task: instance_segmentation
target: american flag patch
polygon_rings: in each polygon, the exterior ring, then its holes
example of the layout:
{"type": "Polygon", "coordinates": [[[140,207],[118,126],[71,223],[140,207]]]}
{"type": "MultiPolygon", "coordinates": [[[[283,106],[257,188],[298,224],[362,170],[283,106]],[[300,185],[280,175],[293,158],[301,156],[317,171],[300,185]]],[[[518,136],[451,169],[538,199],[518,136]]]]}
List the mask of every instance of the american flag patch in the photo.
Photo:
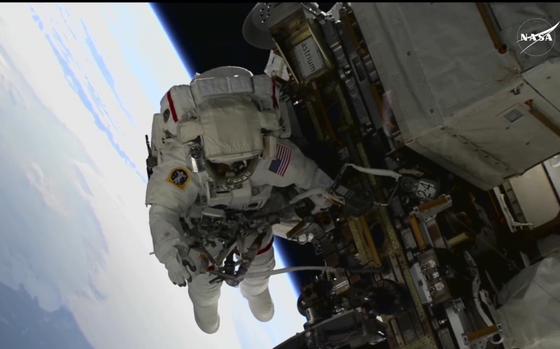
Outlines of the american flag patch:
{"type": "Polygon", "coordinates": [[[275,159],[270,163],[269,170],[281,176],[284,176],[291,160],[292,152],[291,148],[285,145],[277,144],[276,151],[275,159]]]}

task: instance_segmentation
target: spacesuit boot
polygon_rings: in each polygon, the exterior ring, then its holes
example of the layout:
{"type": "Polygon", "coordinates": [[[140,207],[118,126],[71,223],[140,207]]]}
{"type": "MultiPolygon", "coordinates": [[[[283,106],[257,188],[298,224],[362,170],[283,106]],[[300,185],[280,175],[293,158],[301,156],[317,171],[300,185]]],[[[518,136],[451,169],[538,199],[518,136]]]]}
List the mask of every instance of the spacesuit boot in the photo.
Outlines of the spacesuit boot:
{"type": "MultiPolygon", "coordinates": [[[[248,277],[243,280],[240,285],[241,294],[247,299],[251,311],[255,318],[263,322],[271,320],[274,314],[274,307],[268,287],[269,276],[264,277],[252,278],[248,277]]],[[[272,247],[272,242],[271,242],[264,247],[261,253],[256,256],[247,273],[263,272],[273,270],[275,265],[274,255],[274,251],[272,247]]]]}
{"type": "Polygon", "coordinates": [[[266,322],[272,319],[274,314],[274,306],[270,294],[268,287],[266,290],[258,295],[254,296],[244,296],[247,298],[251,312],[255,318],[262,322],[266,322]]]}
{"type": "Polygon", "coordinates": [[[216,333],[219,328],[220,324],[220,318],[218,312],[218,305],[220,293],[221,283],[212,283],[208,282],[214,277],[209,274],[201,274],[196,276],[188,286],[188,293],[192,301],[195,321],[201,330],[208,334],[216,333]]]}
{"type": "Polygon", "coordinates": [[[197,324],[201,330],[208,334],[212,334],[216,332],[219,328],[220,324],[220,318],[218,314],[218,303],[207,306],[198,306],[193,304],[194,314],[195,320],[197,324]]]}

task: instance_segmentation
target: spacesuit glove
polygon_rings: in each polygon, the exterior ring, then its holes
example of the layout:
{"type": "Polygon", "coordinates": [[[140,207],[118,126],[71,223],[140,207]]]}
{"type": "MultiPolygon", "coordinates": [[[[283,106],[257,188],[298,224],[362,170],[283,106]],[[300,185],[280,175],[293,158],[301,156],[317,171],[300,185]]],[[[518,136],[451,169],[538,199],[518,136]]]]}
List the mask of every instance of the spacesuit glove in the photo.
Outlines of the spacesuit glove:
{"type": "Polygon", "coordinates": [[[178,250],[176,248],[172,248],[162,261],[164,264],[168,272],[168,275],[172,283],[181,287],[187,286],[186,283],[192,281],[192,277],[191,274],[185,265],[184,265],[178,250]]]}

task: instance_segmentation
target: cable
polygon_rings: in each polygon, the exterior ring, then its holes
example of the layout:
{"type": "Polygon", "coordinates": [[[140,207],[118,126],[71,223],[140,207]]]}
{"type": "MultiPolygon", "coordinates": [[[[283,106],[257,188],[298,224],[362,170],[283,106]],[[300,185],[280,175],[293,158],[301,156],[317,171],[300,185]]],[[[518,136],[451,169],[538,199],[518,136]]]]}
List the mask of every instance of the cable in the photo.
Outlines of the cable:
{"type": "MultiPolygon", "coordinates": [[[[487,292],[481,291],[480,290],[479,294],[482,301],[490,311],[491,315],[494,319],[496,322],[498,319],[498,317],[496,313],[492,310],[493,308],[490,301],[489,301],[487,292]]],[[[503,343],[505,339],[505,337],[502,333],[498,333],[490,338],[490,342],[495,345],[498,345],[503,343]],[[496,335],[500,338],[496,340],[494,338],[496,335]]]]}
{"type": "Polygon", "coordinates": [[[322,196],[326,198],[341,204],[344,202],[340,200],[340,199],[323,188],[315,188],[306,191],[296,196],[289,201],[289,205],[293,205],[298,202],[306,198],[314,196],[322,196]]]}
{"type": "Polygon", "coordinates": [[[486,325],[486,326],[490,326],[494,325],[494,324],[487,315],[482,308],[479,296],[480,286],[481,282],[479,274],[477,273],[474,280],[473,281],[472,289],[473,293],[473,299],[478,312],[482,319],[486,325]]]}
{"type": "Polygon", "coordinates": [[[337,175],[331,187],[331,191],[335,191],[335,189],[338,185],[342,178],[347,168],[350,167],[354,169],[359,172],[374,176],[389,177],[395,180],[396,184],[394,188],[388,198],[387,202],[373,202],[375,206],[388,207],[394,196],[397,192],[400,186],[400,180],[403,175],[397,172],[390,170],[386,169],[382,169],[370,168],[356,165],[352,163],[345,163],[337,175]]]}
{"type": "Polygon", "coordinates": [[[486,326],[490,326],[494,325],[494,324],[487,315],[482,308],[479,294],[480,290],[481,282],[480,274],[478,270],[478,267],[474,259],[468,251],[464,251],[464,257],[468,264],[470,264],[471,269],[474,274],[474,278],[472,282],[472,294],[475,305],[478,312],[484,322],[486,326]]]}
{"type": "Polygon", "coordinates": [[[340,170],[335,178],[331,187],[332,190],[337,187],[343,176],[347,168],[351,167],[359,172],[365,173],[370,175],[377,176],[390,177],[398,181],[402,175],[396,172],[390,170],[384,169],[377,169],[364,167],[356,165],[352,163],[345,163],[340,170]]]}
{"type": "Polygon", "coordinates": [[[390,177],[396,180],[399,180],[402,176],[401,174],[391,170],[370,168],[360,166],[350,163],[346,163],[343,167],[341,172],[344,172],[347,167],[351,167],[360,172],[375,176],[390,177]]]}
{"type": "Polygon", "coordinates": [[[301,271],[322,271],[329,272],[344,271],[344,268],[338,268],[326,266],[298,266],[294,267],[290,267],[268,271],[260,272],[246,273],[244,278],[255,278],[264,277],[286,273],[301,271]]]}
{"type": "MultiPolygon", "coordinates": [[[[243,278],[258,278],[267,277],[280,274],[293,272],[304,271],[311,271],[336,272],[349,272],[357,274],[368,274],[373,273],[378,270],[373,268],[367,267],[369,268],[348,269],[339,267],[321,266],[297,266],[293,267],[288,267],[269,271],[246,273],[244,274],[243,278]]],[[[230,275],[225,275],[218,272],[211,273],[217,275],[230,279],[235,279],[235,277],[230,275]]]]}

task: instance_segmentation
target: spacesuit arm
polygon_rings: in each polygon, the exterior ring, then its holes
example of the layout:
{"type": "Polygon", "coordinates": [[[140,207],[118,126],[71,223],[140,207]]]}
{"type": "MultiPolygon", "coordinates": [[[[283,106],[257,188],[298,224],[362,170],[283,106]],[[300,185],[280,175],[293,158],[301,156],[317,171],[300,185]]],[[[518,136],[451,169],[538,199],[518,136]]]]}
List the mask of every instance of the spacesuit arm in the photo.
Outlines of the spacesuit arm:
{"type": "Polygon", "coordinates": [[[160,262],[164,264],[171,254],[176,253],[175,245],[179,245],[185,241],[181,233],[180,221],[180,217],[178,213],[160,205],[155,204],[150,207],[149,214],[149,221],[155,255],[160,262]]]}
{"type": "MultiPolygon", "coordinates": [[[[294,144],[288,141],[283,140],[283,143],[291,148],[291,157],[289,167],[286,173],[287,179],[301,191],[305,191],[313,189],[329,189],[333,183],[333,180],[311,159],[305,156],[301,150],[294,144]]],[[[321,195],[312,195],[308,198],[311,199],[315,205],[315,211],[327,208],[332,204],[327,198],[321,195]]]]}
{"type": "Polygon", "coordinates": [[[289,167],[286,172],[286,176],[294,185],[300,189],[305,190],[316,188],[328,188],[333,184],[333,180],[322,170],[318,166],[313,160],[305,156],[301,150],[296,145],[289,141],[283,140],[282,142],[291,148],[291,157],[289,167]]]}
{"type": "Polygon", "coordinates": [[[149,213],[150,228],[155,254],[159,261],[165,265],[169,272],[170,279],[177,284],[182,284],[189,278],[182,266],[182,260],[185,256],[179,254],[179,250],[177,246],[188,248],[185,237],[182,232],[182,228],[180,220],[181,216],[187,212],[197,198],[199,190],[197,182],[189,168],[185,166],[183,162],[175,160],[168,156],[166,160],[155,168],[149,181],[146,196],[146,204],[151,205],[149,213]]]}
{"type": "Polygon", "coordinates": [[[187,168],[178,164],[166,163],[156,168],[148,184],[146,204],[151,205],[149,217],[150,219],[150,227],[154,244],[154,251],[160,262],[162,256],[166,253],[168,249],[176,243],[181,237],[182,228],[180,222],[180,217],[187,212],[194,202],[198,194],[198,187],[193,181],[192,176],[192,172],[187,168]]]}
{"type": "MultiPolygon", "coordinates": [[[[315,162],[304,155],[299,148],[292,143],[284,140],[282,142],[291,149],[290,163],[285,175],[296,187],[302,190],[307,191],[314,189],[326,189],[329,193],[334,181],[322,170],[321,170],[315,162]]],[[[371,208],[372,200],[367,196],[339,185],[336,189],[336,197],[341,197],[336,201],[342,200],[345,204],[345,208],[348,214],[355,216],[359,216],[371,208]]],[[[322,210],[331,206],[333,201],[320,193],[309,196],[315,205],[314,212],[322,210]]]]}

